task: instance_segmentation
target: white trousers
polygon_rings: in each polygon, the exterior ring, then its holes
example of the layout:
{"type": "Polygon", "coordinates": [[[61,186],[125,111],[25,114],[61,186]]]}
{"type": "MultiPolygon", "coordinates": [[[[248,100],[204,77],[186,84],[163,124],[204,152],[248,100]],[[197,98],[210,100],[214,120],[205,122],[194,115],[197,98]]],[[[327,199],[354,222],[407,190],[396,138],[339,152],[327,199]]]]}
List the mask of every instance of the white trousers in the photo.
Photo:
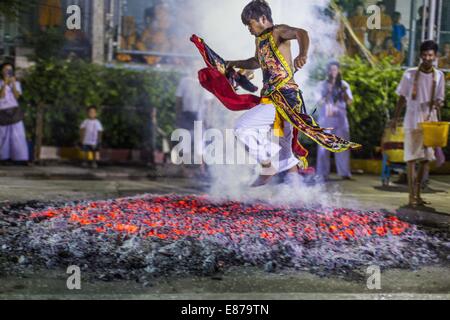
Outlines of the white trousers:
{"type": "Polygon", "coordinates": [[[273,131],[273,124],[275,120],[276,110],[275,106],[271,104],[262,104],[251,109],[241,116],[237,121],[235,125],[235,135],[246,147],[250,155],[259,163],[266,163],[270,161],[274,169],[278,172],[284,172],[296,166],[299,162],[292,152],[292,147],[293,129],[290,123],[286,121],[284,123],[284,137],[275,137],[273,131]]]}
{"type": "Polygon", "coordinates": [[[404,162],[423,160],[432,161],[436,160],[434,149],[428,147],[424,147],[424,135],[422,129],[404,129],[404,162]]]}

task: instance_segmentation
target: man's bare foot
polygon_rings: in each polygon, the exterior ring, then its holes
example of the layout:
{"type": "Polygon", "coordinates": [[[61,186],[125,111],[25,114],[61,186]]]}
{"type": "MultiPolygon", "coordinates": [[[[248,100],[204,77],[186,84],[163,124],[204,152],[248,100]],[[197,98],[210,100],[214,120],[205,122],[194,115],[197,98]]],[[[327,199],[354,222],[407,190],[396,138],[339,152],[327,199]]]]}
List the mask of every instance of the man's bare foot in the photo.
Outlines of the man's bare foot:
{"type": "Polygon", "coordinates": [[[252,183],[251,187],[259,187],[267,184],[273,177],[276,173],[273,167],[272,166],[271,162],[267,162],[265,163],[261,163],[262,171],[265,174],[260,174],[258,178],[252,183]]]}
{"type": "Polygon", "coordinates": [[[420,197],[419,196],[416,200],[419,206],[420,205],[429,205],[432,203],[430,202],[425,200],[420,197]]]}
{"type": "Polygon", "coordinates": [[[261,175],[255,180],[256,181],[252,183],[251,187],[253,188],[263,186],[267,184],[272,179],[274,175],[261,175]]]}
{"type": "Polygon", "coordinates": [[[420,204],[418,200],[414,197],[409,196],[411,197],[409,197],[409,201],[408,205],[411,207],[415,208],[419,206],[420,204]]]}

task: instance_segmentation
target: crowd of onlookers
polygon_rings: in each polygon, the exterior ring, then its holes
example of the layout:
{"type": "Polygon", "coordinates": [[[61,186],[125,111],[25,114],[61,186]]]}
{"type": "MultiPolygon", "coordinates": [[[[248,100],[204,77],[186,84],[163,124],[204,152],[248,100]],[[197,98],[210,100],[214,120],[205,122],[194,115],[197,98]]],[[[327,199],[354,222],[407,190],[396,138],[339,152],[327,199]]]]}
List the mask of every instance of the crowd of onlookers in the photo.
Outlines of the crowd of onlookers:
{"type": "Polygon", "coordinates": [[[177,16],[181,9],[174,12],[169,10],[168,4],[163,1],[159,1],[153,6],[144,11],[144,26],[137,24],[135,16],[122,16],[122,31],[119,36],[120,40],[120,50],[131,51],[152,52],[162,54],[136,55],[125,53],[117,53],[116,60],[123,62],[144,62],[150,65],[161,63],[182,64],[183,60],[175,56],[164,56],[164,54],[172,53],[185,53],[187,49],[191,49],[186,32],[190,28],[184,28],[184,24],[189,24],[193,23],[191,15],[185,15],[181,18],[177,16]],[[175,20],[178,28],[173,28],[175,20]]]}
{"type": "MultiPolygon", "coordinates": [[[[29,147],[26,136],[24,121],[24,113],[19,102],[22,92],[21,82],[17,80],[14,67],[12,63],[6,62],[0,66],[0,163],[5,162],[12,161],[16,163],[28,164],[31,158],[29,147]]],[[[102,140],[103,126],[97,118],[97,108],[91,105],[87,110],[86,119],[80,124],[80,138],[79,147],[83,152],[84,166],[88,166],[87,161],[91,161],[91,166],[95,168],[97,167],[96,161],[102,140]]]]}
{"type": "MultiPolygon", "coordinates": [[[[351,56],[361,55],[361,44],[369,48],[373,56],[377,59],[383,59],[389,56],[394,64],[401,64],[405,63],[408,47],[408,30],[402,22],[402,16],[400,12],[395,12],[391,15],[387,14],[385,3],[381,1],[377,3],[380,9],[380,29],[368,29],[368,22],[369,17],[366,13],[365,7],[361,2],[357,5],[354,11],[349,14],[348,22],[353,30],[355,38],[342,26],[337,36],[338,40],[345,49],[347,54],[351,56]]],[[[428,17],[424,17],[424,12],[428,15],[428,11],[421,7],[418,10],[419,19],[417,21],[416,44],[415,52],[422,41],[422,27],[425,19],[425,23],[428,28],[428,17]]],[[[439,67],[445,69],[450,69],[450,44],[446,43],[443,47],[443,51],[439,55],[439,67]]]]}
{"type": "Polygon", "coordinates": [[[386,6],[382,1],[377,4],[380,8],[380,29],[368,29],[368,17],[365,13],[365,7],[361,4],[357,5],[356,10],[349,16],[349,22],[356,36],[357,40],[353,37],[348,35],[344,35],[346,51],[349,56],[354,56],[360,53],[360,44],[367,45],[375,57],[381,59],[388,56],[392,57],[394,63],[400,64],[404,61],[407,35],[406,28],[401,22],[401,13],[395,12],[392,17],[386,13],[386,6]]]}
{"type": "MultiPolygon", "coordinates": [[[[191,44],[186,40],[189,35],[183,33],[183,24],[192,24],[194,21],[187,21],[190,15],[183,15],[182,19],[176,17],[177,12],[170,11],[167,3],[160,1],[144,11],[144,24],[138,24],[135,16],[122,16],[122,30],[119,36],[121,50],[161,53],[163,55],[136,55],[128,53],[118,53],[115,58],[121,62],[142,62],[152,65],[159,63],[182,64],[182,60],[172,55],[164,56],[165,53],[185,53],[191,44]],[[175,20],[178,28],[173,28],[175,20]]],[[[342,25],[337,34],[337,39],[345,49],[347,55],[352,56],[361,55],[361,45],[369,48],[375,59],[380,60],[390,56],[394,64],[402,64],[406,62],[408,46],[408,30],[402,22],[402,16],[399,11],[388,15],[385,3],[381,1],[377,3],[380,9],[380,29],[368,29],[368,22],[369,17],[366,13],[366,7],[362,2],[356,5],[355,9],[348,14],[348,21],[353,31],[353,35],[342,25]]],[[[427,11],[420,7],[418,13],[415,52],[422,41],[422,25],[428,23],[428,17],[424,17],[424,11],[427,15],[427,11]]],[[[442,45],[443,50],[439,54],[439,67],[443,69],[450,69],[450,44],[442,45]]]]}

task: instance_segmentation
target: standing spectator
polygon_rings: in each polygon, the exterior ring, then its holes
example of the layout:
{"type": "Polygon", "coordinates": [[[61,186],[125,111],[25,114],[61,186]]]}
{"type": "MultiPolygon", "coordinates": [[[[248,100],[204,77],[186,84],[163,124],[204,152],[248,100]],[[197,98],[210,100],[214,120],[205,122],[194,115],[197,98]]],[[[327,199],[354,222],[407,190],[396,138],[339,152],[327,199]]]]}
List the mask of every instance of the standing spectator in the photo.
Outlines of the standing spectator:
{"type": "Polygon", "coordinates": [[[450,43],[446,43],[444,46],[443,55],[439,58],[438,63],[439,68],[442,69],[450,69],[450,43]]]}
{"type": "Polygon", "coordinates": [[[336,34],[336,40],[340,45],[343,50],[346,55],[348,50],[347,45],[347,35],[345,31],[345,26],[343,22],[341,21],[339,21],[339,27],[336,34]]]}
{"type": "MultiPolygon", "coordinates": [[[[320,83],[319,87],[320,93],[320,99],[321,109],[319,117],[319,123],[322,127],[331,129],[331,133],[348,140],[350,136],[349,124],[347,116],[347,106],[353,102],[353,97],[348,83],[342,79],[340,71],[340,66],[338,62],[331,62],[328,66],[328,79],[320,83]]],[[[317,159],[317,174],[320,179],[326,181],[330,173],[330,152],[323,147],[319,147],[317,159]]],[[[351,179],[350,158],[350,151],[340,153],[336,153],[335,158],[338,175],[347,180],[351,179]]]]}
{"type": "Polygon", "coordinates": [[[63,26],[63,11],[61,3],[61,0],[44,0],[39,2],[39,25],[42,31],[44,31],[48,28],[63,26]]]}
{"type": "Polygon", "coordinates": [[[403,52],[399,51],[395,48],[393,40],[390,37],[385,40],[384,49],[378,54],[378,58],[383,59],[387,57],[390,57],[393,64],[402,64],[404,60],[404,56],[403,52]]]}
{"type": "MultiPolygon", "coordinates": [[[[363,44],[365,43],[365,36],[367,29],[367,18],[364,13],[364,7],[362,4],[358,4],[356,8],[355,14],[349,19],[350,24],[355,34],[359,41],[363,44]]],[[[359,46],[357,42],[349,35],[349,40],[348,53],[350,56],[354,56],[360,52],[359,46]]]]}
{"type": "Polygon", "coordinates": [[[87,163],[90,155],[92,156],[91,167],[96,169],[97,167],[96,159],[101,146],[102,139],[103,127],[101,123],[97,118],[97,108],[94,106],[92,106],[87,109],[87,113],[88,119],[83,121],[80,127],[80,133],[82,148],[84,155],[84,159],[83,166],[87,168],[87,163]]]}
{"type": "Polygon", "coordinates": [[[381,55],[385,48],[385,42],[382,40],[384,39],[380,37],[376,39],[376,41],[372,47],[371,51],[372,53],[375,57],[379,57],[381,55]]]}
{"type": "MultiPolygon", "coordinates": [[[[202,149],[204,145],[203,138],[196,135],[194,135],[194,125],[196,121],[202,121],[202,128],[204,125],[203,121],[205,120],[208,107],[211,103],[213,96],[210,94],[199,84],[196,70],[200,69],[191,68],[193,69],[183,77],[180,81],[176,91],[176,107],[177,127],[190,131],[193,144],[193,153],[198,157],[202,157],[202,149]],[[194,141],[195,137],[199,140],[194,141]]],[[[206,173],[203,164],[201,167],[202,173],[206,173]]]]}
{"type": "Polygon", "coordinates": [[[407,169],[409,192],[409,205],[414,207],[426,204],[428,203],[421,198],[421,183],[425,174],[428,170],[429,162],[436,159],[434,149],[424,147],[424,138],[423,131],[420,126],[420,122],[431,121],[438,121],[437,114],[437,110],[443,106],[445,94],[445,80],[443,72],[435,69],[433,65],[435,61],[438,50],[438,46],[433,40],[429,40],[422,43],[420,49],[421,63],[418,68],[413,68],[409,69],[405,72],[397,90],[399,97],[393,120],[390,127],[395,130],[401,110],[406,106],[406,112],[403,125],[405,134],[404,143],[404,159],[407,164],[407,169]],[[418,162],[418,170],[415,169],[418,162]]]}
{"type": "Polygon", "coordinates": [[[376,46],[376,44],[382,44],[384,43],[386,38],[391,36],[392,32],[392,20],[390,16],[386,14],[386,5],[382,1],[377,3],[377,4],[380,8],[381,12],[381,28],[372,30],[369,34],[369,42],[371,43],[372,47],[376,46]]]}
{"type": "MultiPolygon", "coordinates": [[[[138,50],[143,51],[154,51],[166,53],[171,51],[171,43],[169,33],[172,23],[170,16],[170,13],[168,5],[162,1],[158,1],[151,9],[146,10],[144,18],[146,23],[146,27],[142,33],[140,39],[136,45],[138,50]]],[[[152,65],[164,61],[163,58],[156,56],[144,56],[144,60],[150,65],[152,65]]]]}
{"type": "Polygon", "coordinates": [[[26,140],[25,129],[23,121],[23,113],[19,106],[18,99],[22,94],[22,90],[20,82],[16,80],[13,65],[9,63],[4,63],[1,67],[0,94],[0,160],[10,160],[24,162],[29,160],[29,153],[26,140]]]}
{"type": "Polygon", "coordinates": [[[392,39],[394,43],[394,47],[398,50],[397,51],[403,52],[404,50],[404,42],[406,34],[406,27],[402,24],[401,23],[401,13],[399,12],[395,12],[393,17],[394,19],[394,23],[392,33],[392,39]]]}
{"type": "MultiPolygon", "coordinates": [[[[137,42],[137,36],[136,25],[134,17],[130,16],[123,16],[122,19],[122,34],[119,35],[120,49],[125,50],[135,50],[137,42]]],[[[116,56],[118,61],[124,62],[128,62],[132,61],[132,55],[120,53],[116,56]]]]}

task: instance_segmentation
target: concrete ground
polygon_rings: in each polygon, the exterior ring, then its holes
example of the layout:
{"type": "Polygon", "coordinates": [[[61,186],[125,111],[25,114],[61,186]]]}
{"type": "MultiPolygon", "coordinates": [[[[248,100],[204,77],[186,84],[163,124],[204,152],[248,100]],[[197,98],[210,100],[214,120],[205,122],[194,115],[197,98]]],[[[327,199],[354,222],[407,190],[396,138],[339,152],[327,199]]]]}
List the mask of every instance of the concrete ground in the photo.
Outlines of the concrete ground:
{"type": "Polygon", "coordinates": [[[368,290],[366,279],[356,280],[350,280],[334,277],[321,278],[306,272],[288,272],[269,274],[259,269],[240,267],[228,271],[224,274],[217,277],[192,277],[159,279],[146,286],[130,281],[103,282],[85,280],[81,275],[81,290],[68,290],[66,285],[67,277],[65,270],[54,271],[31,275],[25,278],[14,277],[0,278],[0,299],[130,299],[201,300],[278,300],[323,299],[450,299],[450,281],[448,275],[449,268],[439,267],[428,267],[415,271],[409,271],[393,269],[382,273],[380,290],[368,290]]]}
{"type": "MultiPolygon", "coordinates": [[[[359,280],[352,280],[335,277],[329,278],[320,278],[307,272],[290,272],[269,274],[258,269],[246,268],[235,268],[217,278],[203,277],[196,277],[161,279],[145,287],[137,283],[124,281],[114,282],[107,282],[83,280],[81,291],[69,291],[66,286],[67,275],[64,270],[30,274],[26,277],[0,277],[0,298],[35,299],[69,298],[184,299],[398,299],[450,299],[450,279],[448,266],[434,266],[415,270],[388,270],[382,273],[381,290],[368,290],[365,277],[359,280]]],[[[143,193],[152,193],[163,194],[168,193],[191,194],[207,191],[208,184],[198,179],[177,178],[179,173],[176,168],[169,168],[166,178],[162,169],[109,167],[96,170],[82,169],[70,166],[47,167],[0,167],[0,202],[19,202],[31,200],[56,200],[99,199],[128,196],[143,193]]],[[[432,176],[429,189],[423,197],[432,202],[432,208],[414,210],[404,207],[407,201],[406,187],[401,184],[382,189],[379,177],[367,175],[356,175],[352,181],[341,181],[335,177],[328,184],[330,188],[340,190],[343,196],[343,203],[367,209],[385,209],[396,213],[404,219],[420,224],[449,230],[450,222],[450,176],[432,176]]]]}

